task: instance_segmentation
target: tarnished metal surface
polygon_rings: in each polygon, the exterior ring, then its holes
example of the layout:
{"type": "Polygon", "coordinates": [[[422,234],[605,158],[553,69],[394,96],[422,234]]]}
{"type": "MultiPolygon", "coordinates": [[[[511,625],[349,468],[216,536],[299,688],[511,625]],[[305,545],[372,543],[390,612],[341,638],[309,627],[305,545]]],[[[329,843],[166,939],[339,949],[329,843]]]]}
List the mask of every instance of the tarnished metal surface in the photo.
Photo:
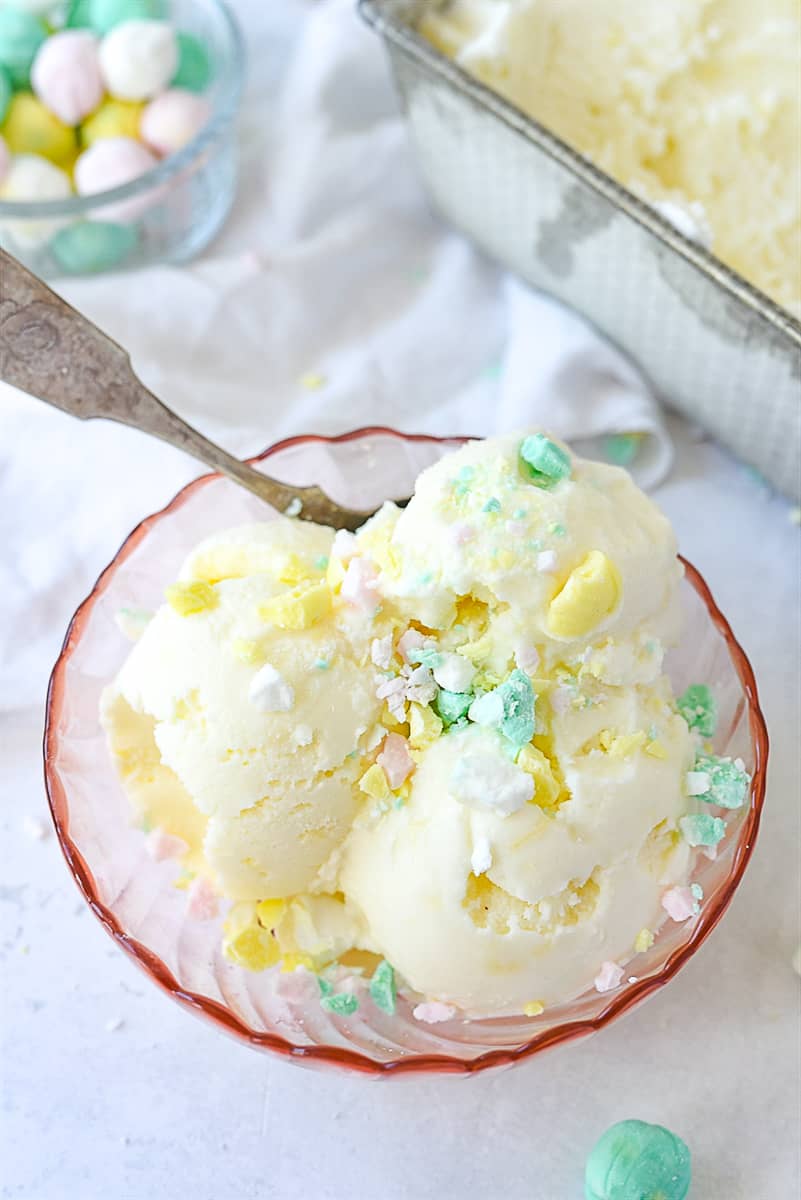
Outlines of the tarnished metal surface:
{"type": "Polygon", "coordinates": [[[429,0],[360,0],[360,12],[384,36],[424,180],[436,207],[486,251],[532,283],[580,312],[639,363],[661,397],[703,426],[788,495],[801,500],[801,324],[566,145],[437,52],[414,31],[414,23],[429,0]]]}

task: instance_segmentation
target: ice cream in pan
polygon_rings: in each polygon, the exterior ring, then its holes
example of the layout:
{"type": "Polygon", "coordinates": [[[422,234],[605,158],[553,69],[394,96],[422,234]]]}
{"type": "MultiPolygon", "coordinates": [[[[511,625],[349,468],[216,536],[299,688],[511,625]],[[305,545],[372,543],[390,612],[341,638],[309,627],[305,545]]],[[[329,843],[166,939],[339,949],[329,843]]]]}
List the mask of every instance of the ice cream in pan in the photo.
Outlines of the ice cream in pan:
{"type": "Polygon", "coordinates": [[[398,988],[414,999],[421,1019],[541,1011],[590,989],[614,990],[632,956],[650,946],[665,921],[691,919],[704,899],[690,875],[699,850],[712,855],[726,830],[726,810],[745,803],[748,779],[742,764],[711,756],[716,706],[703,681],[676,700],[663,669],[663,655],[681,634],[678,590],[682,573],[670,524],[622,469],[577,458],[560,443],[538,432],[469,443],[422,473],[407,509],[388,503],[354,536],[284,517],[215,534],[194,549],[103,698],[102,719],[127,793],[156,850],[180,854],[200,916],[216,896],[225,910],[222,935],[227,957],[251,969],[316,973],[323,1005],[346,1016],[359,1001],[336,990],[344,962],[371,979],[370,1000],[391,1012],[398,988]]]}

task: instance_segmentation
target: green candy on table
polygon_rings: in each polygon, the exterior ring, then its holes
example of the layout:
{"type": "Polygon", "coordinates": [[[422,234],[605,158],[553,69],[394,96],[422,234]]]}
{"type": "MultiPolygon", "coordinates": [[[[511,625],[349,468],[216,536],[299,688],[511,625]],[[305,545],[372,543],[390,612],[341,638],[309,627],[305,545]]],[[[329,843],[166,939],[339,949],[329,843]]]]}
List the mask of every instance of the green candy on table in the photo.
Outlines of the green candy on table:
{"type": "Polygon", "coordinates": [[[203,92],[209,84],[212,72],[210,58],[205,45],[191,34],[177,32],[178,54],[178,66],[176,74],[171,83],[171,87],[180,88],[197,93],[203,92]]]}
{"type": "Polygon", "coordinates": [[[638,1120],[625,1120],[610,1127],[597,1142],[587,1161],[585,1176],[585,1200],[685,1200],[691,1183],[691,1163],[689,1149],[682,1139],[662,1126],[649,1124],[638,1120]]]}
{"type": "Polygon", "coordinates": [[[0,11],[0,65],[4,68],[13,87],[19,89],[28,87],[31,67],[38,50],[47,37],[46,30],[42,23],[32,15],[22,10],[4,7],[0,11]]]}
{"type": "Polygon", "coordinates": [[[138,241],[138,232],[133,226],[115,223],[86,221],[69,226],[55,234],[50,244],[51,253],[61,270],[70,275],[91,274],[98,273],[120,265],[130,256],[138,241]]]}
{"type": "Polygon", "coordinates": [[[0,125],[4,120],[7,113],[13,91],[10,79],[5,69],[0,65],[0,125]]]}
{"type": "Polygon", "coordinates": [[[168,14],[168,7],[165,0],[85,0],[78,0],[78,6],[88,13],[88,25],[96,32],[102,36],[121,23],[131,20],[165,19],[168,14]]]}

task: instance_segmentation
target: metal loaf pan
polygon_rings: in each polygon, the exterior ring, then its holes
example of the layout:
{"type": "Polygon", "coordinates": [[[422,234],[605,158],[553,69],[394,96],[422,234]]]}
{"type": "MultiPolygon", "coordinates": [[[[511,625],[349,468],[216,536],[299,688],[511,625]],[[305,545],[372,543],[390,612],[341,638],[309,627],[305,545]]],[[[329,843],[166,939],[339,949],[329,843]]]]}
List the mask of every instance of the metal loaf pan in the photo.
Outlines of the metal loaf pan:
{"type": "Polygon", "coordinates": [[[359,0],[360,14],[384,37],[424,181],[436,208],[494,258],[582,314],[640,365],[662,398],[701,425],[796,501],[801,500],[801,323],[551,133],[440,54],[414,30],[424,9],[443,0],[359,0]]]}

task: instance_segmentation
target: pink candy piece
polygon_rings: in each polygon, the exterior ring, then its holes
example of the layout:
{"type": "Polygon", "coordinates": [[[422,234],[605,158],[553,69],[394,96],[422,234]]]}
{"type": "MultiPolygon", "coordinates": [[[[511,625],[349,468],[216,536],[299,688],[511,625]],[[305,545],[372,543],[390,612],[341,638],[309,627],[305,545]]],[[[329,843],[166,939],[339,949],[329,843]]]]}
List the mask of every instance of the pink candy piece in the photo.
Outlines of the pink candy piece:
{"type": "Polygon", "coordinates": [[[599,973],[594,980],[595,989],[600,993],[604,993],[613,990],[619,986],[623,976],[623,968],[611,961],[606,961],[602,963],[599,973]]]}
{"type": "Polygon", "coordinates": [[[443,1003],[435,1001],[419,1003],[413,1010],[413,1017],[419,1021],[430,1024],[443,1022],[452,1019],[456,1014],[456,1009],[443,1003]]]}
{"type": "Polygon", "coordinates": [[[456,546],[462,546],[466,544],[475,537],[475,528],[471,525],[467,523],[458,523],[453,528],[451,532],[451,539],[456,546]]]}
{"type": "Polygon", "coordinates": [[[532,674],[537,668],[540,662],[540,656],[537,650],[534,646],[526,644],[521,644],[516,648],[515,655],[515,661],[518,668],[528,674],[532,674]]]}
{"type": "Polygon", "coordinates": [[[164,156],[179,150],[189,143],[206,123],[211,112],[207,100],[189,91],[173,88],[152,99],[143,112],[140,121],[140,136],[155,153],[164,156]]]}
{"type": "Polygon", "coordinates": [[[427,639],[418,631],[414,629],[408,629],[399,639],[397,645],[398,650],[405,663],[409,663],[408,655],[411,650],[422,648],[426,643],[427,639]]]}
{"type": "Polygon", "coordinates": [[[384,771],[391,789],[398,789],[415,768],[415,763],[409,751],[408,740],[399,734],[391,733],[384,740],[382,750],[377,757],[377,761],[384,771]]]}
{"type": "Polygon", "coordinates": [[[11,156],[4,138],[0,135],[0,183],[5,178],[11,163],[11,156]]]}
{"type": "Polygon", "coordinates": [[[711,845],[707,846],[701,847],[701,852],[709,861],[714,861],[718,858],[719,849],[717,845],[711,845]]]}
{"type": "Polygon", "coordinates": [[[341,587],[341,596],[349,603],[363,611],[374,614],[378,608],[380,603],[377,591],[377,576],[373,567],[363,559],[353,558],[348,566],[341,587]]]}
{"type": "Polygon", "coordinates": [[[696,914],[699,909],[699,905],[690,888],[686,886],[674,886],[666,891],[663,895],[661,901],[662,906],[669,916],[676,922],[683,922],[696,914]]]}
{"type": "Polygon", "coordinates": [[[388,669],[390,665],[393,654],[393,637],[391,633],[383,637],[374,639],[371,645],[371,661],[378,667],[384,669],[388,669]]]}
{"type": "MultiPolygon", "coordinates": [[[[81,195],[91,195],[118,187],[137,179],[157,165],[157,160],[146,147],[132,138],[116,137],[98,140],[80,156],[75,164],[74,177],[77,192],[81,195]]],[[[157,199],[157,195],[151,192],[145,196],[104,206],[101,214],[109,219],[132,220],[157,199]]]]}
{"type": "Polygon", "coordinates": [[[187,852],[189,848],[188,844],[181,838],[171,835],[161,828],[156,828],[147,835],[145,845],[148,853],[156,862],[171,858],[178,858],[187,852]]]}
{"type": "Polygon", "coordinates": [[[76,125],[96,109],[101,102],[104,92],[98,57],[98,41],[91,32],[80,29],[62,31],[46,39],[38,51],[31,70],[31,87],[45,107],[66,125],[76,125]]]}
{"type": "Polygon", "coordinates": [[[219,908],[217,895],[209,881],[204,876],[198,876],[193,880],[188,889],[187,896],[187,913],[191,918],[199,920],[210,920],[218,915],[219,908]]]}

